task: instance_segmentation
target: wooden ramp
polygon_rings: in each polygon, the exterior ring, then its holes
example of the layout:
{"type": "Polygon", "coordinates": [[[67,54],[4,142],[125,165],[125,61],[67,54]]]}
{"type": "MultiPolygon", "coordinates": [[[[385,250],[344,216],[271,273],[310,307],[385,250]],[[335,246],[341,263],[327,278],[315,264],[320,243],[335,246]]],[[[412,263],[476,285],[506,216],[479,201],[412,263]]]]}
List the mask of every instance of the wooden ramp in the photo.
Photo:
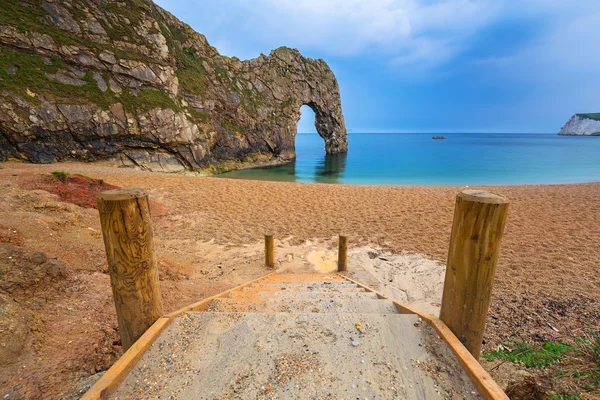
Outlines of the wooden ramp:
{"type": "Polygon", "coordinates": [[[195,304],[158,320],[86,394],[82,399],[288,399],[477,399],[508,399],[502,391],[441,321],[386,298],[378,293],[338,274],[270,274],[265,277],[195,304]]]}

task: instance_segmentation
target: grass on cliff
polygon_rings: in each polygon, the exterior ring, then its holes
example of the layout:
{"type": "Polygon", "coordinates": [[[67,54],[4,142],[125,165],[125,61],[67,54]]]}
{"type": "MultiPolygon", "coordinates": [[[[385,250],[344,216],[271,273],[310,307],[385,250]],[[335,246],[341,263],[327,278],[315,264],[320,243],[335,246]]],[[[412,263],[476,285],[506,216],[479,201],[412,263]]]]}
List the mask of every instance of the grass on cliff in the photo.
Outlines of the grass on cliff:
{"type": "Polygon", "coordinates": [[[600,113],[583,113],[581,114],[577,114],[577,116],[600,121],[600,113]]]}
{"type": "MultiPolygon", "coordinates": [[[[48,20],[49,13],[42,6],[43,0],[29,0],[25,1],[9,1],[3,2],[0,14],[0,26],[12,26],[25,33],[34,31],[51,36],[58,47],[62,45],[74,45],[84,49],[87,48],[93,51],[99,52],[103,50],[109,50],[114,51],[117,57],[133,60],[144,61],[152,61],[159,64],[164,64],[162,60],[152,60],[145,54],[133,51],[123,52],[111,45],[97,42],[85,37],[62,30],[48,20]]],[[[110,26],[100,19],[99,22],[112,40],[124,40],[124,37],[128,37],[130,41],[138,42],[141,40],[133,29],[131,23],[127,24],[122,18],[124,13],[132,23],[139,23],[142,13],[151,14],[156,18],[160,17],[151,11],[146,3],[140,0],[133,0],[130,4],[120,7],[110,1],[101,7],[102,11],[107,11],[121,18],[118,24],[114,23],[110,26]]],[[[76,21],[88,18],[75,1],[72,7],[67,7],[68,11],[76,21]]],[[[164,33],[169,31],[165,29],[164,33]]]]}
{"type": "Polygon", "coordinates": [[[13,26],[23,32],[35,31],[50,35],[58,45],[73,45],[84,44],[89,45],[94,43],[87,39],[64,31],[55,26],[45,22],[44,18],[49,15],[42,7],[42,0],[32,0],[27,2],[23,1],[8,1],[2,2],[2,12],[0,12],[0,25],[7,26],[13,26]]]}
{"type": "Polygon", "coordinates": [[[206,74],[207,74],[202,64],[204,59],[195,55],[194,50],[185,48],[181,56],[176,74],[183,89],[187,92],[193,95],[198,95],[202,96],[206,93],[208,85],[206,74]]]}
{"type": "MultiPolygon", "coordinates": [[[[109,90],[101,91],[89,72],[81,79],[86,84],[79,86],[61,83],[48,78],[45,73],[55,73],[64,68],[65,64],[58,56],[51,59],[52,65],[47,65],[41,55],[0,46],[0,89],[7,89],[36,104],[40,101],[36,98],[38,94],[62,100],[66,104],[80,104],[88,102],[92,102],[105,109],[111,105],[120,102],[128,112],[146,111],[156,107],[173,109],[175,111],[180,111],[180,107],[166,92],[152,89],[141,89],[137,95],[130,94],[126,89],[119,97],[109,90]],[[18,68],[15,73],[8,73],[9,68],[18,68]],[[27,90],[36,95],[35,97],[28,94],[27,90]]],[[[109,75],[105,74],[104,79],[108,79],[109,75]]]]}

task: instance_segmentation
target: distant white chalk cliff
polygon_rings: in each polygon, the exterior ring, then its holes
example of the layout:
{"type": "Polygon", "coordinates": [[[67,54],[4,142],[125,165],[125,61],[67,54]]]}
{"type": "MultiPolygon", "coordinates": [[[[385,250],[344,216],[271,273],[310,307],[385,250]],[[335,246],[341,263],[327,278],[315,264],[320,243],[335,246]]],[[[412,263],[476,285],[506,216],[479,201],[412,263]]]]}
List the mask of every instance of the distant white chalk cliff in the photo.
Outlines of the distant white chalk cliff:
{"type": "Polygon", "coordinates": [[[574,114],[569,120],[560,130],[559,135],[586,136],[600,136],[600,113],[593,114],[574,114]]]}

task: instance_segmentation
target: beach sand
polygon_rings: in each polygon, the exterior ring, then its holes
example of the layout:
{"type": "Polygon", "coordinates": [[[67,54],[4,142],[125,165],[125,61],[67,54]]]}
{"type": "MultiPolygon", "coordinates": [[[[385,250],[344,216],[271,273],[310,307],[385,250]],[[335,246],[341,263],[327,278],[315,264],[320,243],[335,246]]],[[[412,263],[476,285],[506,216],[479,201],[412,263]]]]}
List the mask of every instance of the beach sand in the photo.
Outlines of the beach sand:
{"type": "MultiPolygon", "coordinates": [[[[82,308],[77,316],[87,315],[86,334],[74,338],[79,350],[86,353],[90,340],[101,340],[92,333],[102,324],[115,326],[97,211],[74,206],[59,208],[57,197],[26,189],[51,171],[64,171],[101,179],[115,186],[144,188],[164,209],[153,216],[156,246],[161,268],[169,273],[161,283],[166,312],[264,274],[262,247],[263,234],[269,230],[276,235],[276,257],[280,269],[300,260],[305,265],[312,251],[311,259],[334,257],[339,232],[348,234],[350,243],[350,273],[369,281],[365,282],[398,297],[409,288],[419,288],[411,298],[429,312],[434,312],[441,287],[449,240],[455,197],[465,187],[419,187],[363,186],[253,181],[152,173],[100,164],[68,163],[45,165],[2,163],[0,171],[1,196],[0,226],[18,229],[20,246],[55,255],[66,264],[71,276],[79,279],[81,290],[68,299],[84,302],[94,298],[94,310],[82,308]],[[52,207],[39,206],[40,198],[52,207]]],[[[529,341],[570,340],[581,335],[590,325],[600,329],[600,183],[585,184],[488,187],[484,189],[509,197],[511,202],[494,285],[483,350],[489,350],[504,342],[521,338],[529,341]]]]}

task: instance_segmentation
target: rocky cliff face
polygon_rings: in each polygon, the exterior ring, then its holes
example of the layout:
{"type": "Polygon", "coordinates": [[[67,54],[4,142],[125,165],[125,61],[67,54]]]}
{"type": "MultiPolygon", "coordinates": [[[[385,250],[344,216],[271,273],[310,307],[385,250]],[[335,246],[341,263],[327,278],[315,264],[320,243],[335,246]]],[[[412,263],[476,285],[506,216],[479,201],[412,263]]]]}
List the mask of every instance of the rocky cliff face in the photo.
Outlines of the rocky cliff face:
{"type": "Polygon", "coordinates": [[[559,135],[568,135],[591,136],[600,136],[600,114],[574,114],[569,120],[560,130],[559,135]]]}
{"type": "Polygon", "coordinates": [[[3,2],[0,19],[0,160],[16,159],[42,163],[70,160],[120,159],[124,164],[162,171],[200,170],[215,172],[247,166],[281,163],[295,157],[294,141],[301,105],[308,105],[315,111],[317,132],[323,137],[327,153],[347,152],[347,136],[336,77],[324,61],[305,58],[295,49],[281,48],[247,61],[221,56],[204,37],[149,0],[15,0],[3,2]]]}

